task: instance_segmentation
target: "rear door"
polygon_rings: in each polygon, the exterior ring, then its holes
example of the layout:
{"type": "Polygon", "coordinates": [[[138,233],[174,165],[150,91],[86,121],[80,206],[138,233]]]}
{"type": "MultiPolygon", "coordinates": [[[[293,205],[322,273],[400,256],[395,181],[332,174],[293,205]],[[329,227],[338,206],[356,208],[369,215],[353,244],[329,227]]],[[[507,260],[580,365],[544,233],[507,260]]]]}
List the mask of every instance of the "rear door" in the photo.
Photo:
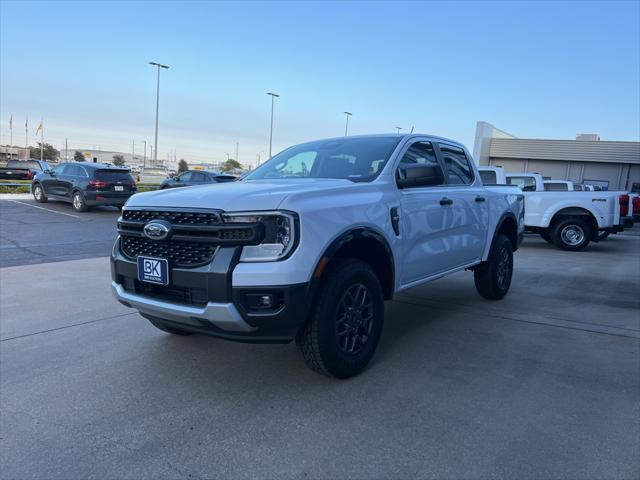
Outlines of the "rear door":
{"type": "Polygon", "coordinates": [[[448,196],[451,200],[450,208],[446,210],[448,231],[447,240],[451,256],[455,267],[469,264],[481,258],[486,242],[489,217],[489,199],[487,191],[482,185],[482,181],[476,181],[470,158],[462,148],[442,142],[437,145],[444,168],[448,186],[451,192],[448,196]]]}

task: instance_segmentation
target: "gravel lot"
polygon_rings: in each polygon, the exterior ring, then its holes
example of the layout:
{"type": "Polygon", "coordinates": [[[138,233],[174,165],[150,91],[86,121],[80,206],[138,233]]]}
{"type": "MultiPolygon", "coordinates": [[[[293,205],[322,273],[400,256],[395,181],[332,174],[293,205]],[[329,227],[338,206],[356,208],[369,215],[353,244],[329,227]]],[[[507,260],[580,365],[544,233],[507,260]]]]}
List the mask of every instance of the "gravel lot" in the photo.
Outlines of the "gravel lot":
{"type": "Polygon", "coordinates": [[[387,303],[385,332],[377,355],[365,374],[347,381],[329,380],[306,369],[294,345],[274,346],[237,344],[204,337],[174,337],[161,332],[111,298],[108,260],[117,210],[100,209],[81,216],[63,204],[44,204],[46,208],[75,215],[80,219],[0,200],[1,265],[0,274],[0,477],[5,478],[457,478],[639,478],[640,470],[640,235],[617,235],[580,253],[561,252],[532,235],[518,252],[511,294],[502,302],[486,302],[476,295],[471,274],[466,271],[412,290],[387,303]]]}

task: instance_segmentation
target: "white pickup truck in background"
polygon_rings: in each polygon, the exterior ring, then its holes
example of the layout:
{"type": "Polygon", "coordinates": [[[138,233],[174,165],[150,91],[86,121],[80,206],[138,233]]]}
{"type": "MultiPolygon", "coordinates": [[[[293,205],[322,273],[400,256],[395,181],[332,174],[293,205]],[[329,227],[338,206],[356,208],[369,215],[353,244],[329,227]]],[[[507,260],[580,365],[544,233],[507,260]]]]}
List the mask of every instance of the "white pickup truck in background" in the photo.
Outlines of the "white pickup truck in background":
{"type": "Polygon", "coordinates": [[[609,191],[550,191],[545,188],[545,182],[542,176],[536,173],[508,173],[501,167],[478,167],[484,185],[517,185],[523,192],[525,199],[525,227],[527,232],[538,233],[548,242],[568,251],[582,251],[590,242],[602,240],[610,233],[617,233],[633,226],[631,198],[627,192],[609,191]]]}

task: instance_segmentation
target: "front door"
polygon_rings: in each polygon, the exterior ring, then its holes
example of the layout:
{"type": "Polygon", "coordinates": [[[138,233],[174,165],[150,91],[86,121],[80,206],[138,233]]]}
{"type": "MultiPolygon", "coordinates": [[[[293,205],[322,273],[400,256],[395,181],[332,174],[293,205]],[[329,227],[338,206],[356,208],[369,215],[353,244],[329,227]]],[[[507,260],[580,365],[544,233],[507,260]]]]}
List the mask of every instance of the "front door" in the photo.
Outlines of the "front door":
{"type": "MultiPolygon", "coordinates": [[[[452,246],[449,236],[451,228],[455,223],[455,214],[448,201],[449,189],[444,183],[443,185],[406,188],[400,189],[400,214],[402,269],[400,280],[401,284],[405,285],[447,270],[455,266],[455,259],[450,255],[452,246]]],[[[432,143],[427,141],[418,141],[408,147],[396,169],[409,164],[426,164],[441,168],[432,143]]]]}

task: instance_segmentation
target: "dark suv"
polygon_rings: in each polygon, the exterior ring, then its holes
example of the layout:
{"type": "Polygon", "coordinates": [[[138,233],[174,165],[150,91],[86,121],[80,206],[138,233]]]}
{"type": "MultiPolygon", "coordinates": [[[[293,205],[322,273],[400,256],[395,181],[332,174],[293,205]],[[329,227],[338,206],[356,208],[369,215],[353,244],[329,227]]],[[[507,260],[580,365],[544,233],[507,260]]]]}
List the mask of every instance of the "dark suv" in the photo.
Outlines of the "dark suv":
{"type": "Polygon", "coordinates": [[[230,182],[238,180],[235,176],[230,175],[214,171],[198,170],[191,170],[183,173],[174,178],[170,178],[163,181],[159,189],[174,188],[179,187],[200,185],[214,183],[230,182]]]}
{"type": "Polygon", "coordinates": [[[71,203],[76,211],[85,212],[90,206],[109,205],[121,207],[137,190],[136,184],[129,170],[102,164],[84,163],[65,163],[57,165],[54,169],[36,175],[32,183],[32,192],[36,201],[42,203],[49,199],[65,201],[71,203]]]}

